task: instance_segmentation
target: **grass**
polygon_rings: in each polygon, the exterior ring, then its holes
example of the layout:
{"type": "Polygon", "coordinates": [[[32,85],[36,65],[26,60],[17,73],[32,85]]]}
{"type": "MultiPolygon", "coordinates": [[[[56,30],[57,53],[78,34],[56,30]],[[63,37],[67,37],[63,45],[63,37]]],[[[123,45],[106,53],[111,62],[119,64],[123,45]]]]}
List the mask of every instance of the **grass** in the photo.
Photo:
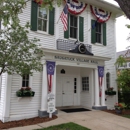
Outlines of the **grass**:
{"type": "Polygon", "coordinates": [[[130,118],[130,115],[123,115],[123,117],[130,118]]]}
{"type": "Polygon", "coordinates": [[[62,124],[54,126],[46,127],[48,128],[36,129],[39,130],[91,130],[89,129],[74,123],[70,122],[71,123],[62,124]]]}

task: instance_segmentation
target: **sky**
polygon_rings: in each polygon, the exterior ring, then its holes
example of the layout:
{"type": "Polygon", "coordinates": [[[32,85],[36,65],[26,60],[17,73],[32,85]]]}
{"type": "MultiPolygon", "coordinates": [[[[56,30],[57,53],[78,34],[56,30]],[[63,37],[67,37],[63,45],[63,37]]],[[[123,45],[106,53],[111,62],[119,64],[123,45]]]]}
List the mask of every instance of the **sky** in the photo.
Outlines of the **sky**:
{"type": "MultiPolygon", "coordinates": [[[[130,46],[130,41],[127,40],[128,35],[129,37],[130,30],[130,29],[129,29],[124,25],[129,24],[130,24],[130,19],[129,21],[126,17],[122,16],[116,19],[116,50],[117,52],[121,51],[126,50],[127,47],[130,46]]],[[[119,5],[113,0],[104,0],[106,1],[116,5],[119,5]]]]}

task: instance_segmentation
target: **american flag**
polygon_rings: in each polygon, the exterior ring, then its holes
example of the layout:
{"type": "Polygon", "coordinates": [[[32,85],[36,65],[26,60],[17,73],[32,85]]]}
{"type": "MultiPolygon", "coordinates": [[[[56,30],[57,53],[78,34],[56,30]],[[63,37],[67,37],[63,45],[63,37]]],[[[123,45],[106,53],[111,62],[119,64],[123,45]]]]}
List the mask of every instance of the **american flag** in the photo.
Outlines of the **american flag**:
{"type": "Polygon", "coordinates": [[[60,16],[62,22],[64,26],[64,31],[67,31],[68,29],[68,8],[67,4],[66,4],[60,16]]]}

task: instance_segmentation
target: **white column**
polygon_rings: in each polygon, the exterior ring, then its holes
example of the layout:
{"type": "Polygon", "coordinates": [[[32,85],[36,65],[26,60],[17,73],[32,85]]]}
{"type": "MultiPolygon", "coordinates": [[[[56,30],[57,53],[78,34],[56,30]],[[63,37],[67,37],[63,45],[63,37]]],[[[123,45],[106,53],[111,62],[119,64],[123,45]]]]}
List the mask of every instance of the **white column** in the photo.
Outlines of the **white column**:
{"type": "Polygon", "coordinates": [[[55,64],[55,68],[53,81],[52,92],[55,96],[55,107],[56,105],[56,66],[55,64]]]}
{"type": "Polygon", "coordinates": [[[98,75],[98,71],[99,70],[95,69],[95,106],[100,106],[99,103],[99,88],[98,75]]]}
{"type": "Polygon", "coordinates": [[[4,100],[4,105],[2,113],[3,114],[2,121],[4,122],[8,122],[9,121],[10,113],[10,108],[11,94],[11,89],[12,85],[11,87],[12,83],[12,75],[8,75],[6,72],[5,76],[6,74],[6,82],[4,88],[5,86],[4,91],[5,91],[4,100]]]}
{"type": "Polygon", "coordinates": [[[47,85],[47,72],[46,63],[44,63],[43,66],[43,70],[42,83],[42,89],[41,98],[42,96],[41,101],[41,111],[46,111],[47,109],[47,92],[48,94],[47,85]]]}
{"type": "Polygon", "coordinates": [[[101,104],[101,106],[106,106],[105,103],[105,78],[103,78],[102,89],[101,104]]]}

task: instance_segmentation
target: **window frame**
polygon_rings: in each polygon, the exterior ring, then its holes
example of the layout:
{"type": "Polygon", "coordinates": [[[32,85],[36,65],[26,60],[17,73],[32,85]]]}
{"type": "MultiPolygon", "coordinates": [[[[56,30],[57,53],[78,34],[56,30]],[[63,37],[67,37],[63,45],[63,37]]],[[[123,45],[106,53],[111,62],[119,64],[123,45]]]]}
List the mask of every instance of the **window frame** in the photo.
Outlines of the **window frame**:
{"type": "Polygon", "coordinates": [[[73,40],[78,39],[79,33],[78,34],[79,29],[79,25],[78,27],[79,23],[79,17],[71,14],[69,14],[69,39],[75,39],[73,40]],[[76,38],[72,37],[70,37],[70,31],[72,26],[70,24],[70,19],[71,21],[70,16],[76,17],[77,19],[77,28],[75,27],[73,27],[77,29],[77,34],[76,38]]]}
{"type": "MultiPolygon", "coordinates": [[[[45,9],[47,8],[42,8],[46,10],[47,14],[46,24],[47,26],[46,27],[46,31],[40,30],[38,28],[39,23],[38,25],[39,13],[39,8],[40,8],[42,7],[38,6],[37,17],[37,32],[41,33],[48,34],[48,30],[49,22],[49,10],[45,9]]],[[[44,18],[40,18],[43,20],[44,20],[44,18]]],[[[43,23],[43,22],[42,21],[42,23],[43,23]]],[[[43,25],[42,24],[42,26],[43,26],[43,25]]]]}
{"type": "Polygon", "coordinates": [[[30,75],[28,73],[27,75],[23,75],[22,78],[22,87],[26,87],[30,87],[30,75]],[[24,79],[24,76],[29,78],[25,79],[27,78],[24,79]],[[28,86],[26,84],[27,80],[28,82],[28,86]],[[24,81],[25,83],[24,84],[26,85],[23,85],[23,83],[24,81]]]}
{"type": "MultiPolygon", "coordinates": [[[[97,23],[95,29],[95,39],[96,41],[95,42],[102,45],[103,43],[103,24],[98,22],[97,23]],[[97,25],[100,25],[100,30],[102,31],[98,32],[97,31],[97,25]],[[97,38],[97,34],[100,35],[100,42],[98,42],[97,38]]],[[[99,29],[98,28],[98,30],[99,30],[99,29]]]]}
{"type": "Polygon", "coordinates": [[[82,90],[83,92],[89,92],[90,89],[90,81],[89,81],[89,76],[84,76],[82,77],[81,82],[82,82],[82,90]],[[84,83],[83,83],[83,80],[84,80],[84,83]],[[85,78],[86,78],[86,79],[85,78]],[[85,79],[85,80],[84,79],[85,79]],[[86,81],[85,81],[86,80],[86,81]],[[87,82],[88,81],[88,82],[87,82]]]}
{"type": "Polygon", "coordinates": [[[111,82],[110,77],[110,73],[108,71],[106,74],[106,88],[110,88],[110,80],[111,82]]]}

